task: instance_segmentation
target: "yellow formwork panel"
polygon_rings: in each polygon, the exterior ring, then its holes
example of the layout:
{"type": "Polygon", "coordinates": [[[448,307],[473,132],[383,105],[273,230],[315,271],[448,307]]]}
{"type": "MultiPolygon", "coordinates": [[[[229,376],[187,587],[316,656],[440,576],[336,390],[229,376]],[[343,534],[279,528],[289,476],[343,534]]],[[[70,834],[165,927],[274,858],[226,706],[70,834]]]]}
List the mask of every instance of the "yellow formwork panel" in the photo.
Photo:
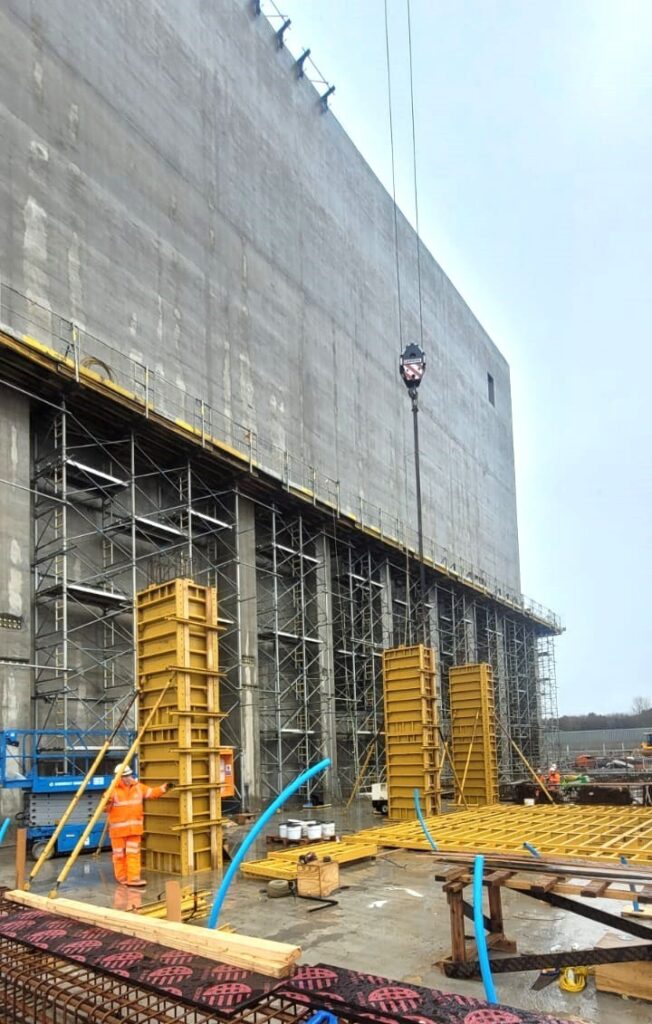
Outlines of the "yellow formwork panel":
{"type": "Polygon", "coordinates": [[[388,800],[390,818],[409,821],[415,817],[413,790],[420,789],[422,806],[427,814],[437,813],[441,808],[439,739],[437,724],[435,654],[433,650],[422,645],[389,649],[383,652],[384,713],[388,800]]]}
{"type": "MultiPolygon", "coordinates": [[[[425,822],[441,852],[494,853],[523,853],[523,841],[531,842],[542,855],[595,860],[617,864],[621,855],[637,864],[652,864],[652,808],[563,805],[526,807],[517,805],[494,805],[430,817],[425,822]]],[[[364,830],[342,838],[344,843],[377,843],[379,847],[400,848],[427,851],[431,848],[417,821],[364,830]]]]}
{"type": "MultiPolygon", "coordinates": [[[[264,860],[245,862],[240,869],[244,876],[261,877],[271,879],[278,878],[290,880],[296,879],[299,859],[307,853],[306,846],[270,853],[264,860]]],[[[355,843],[350,836],[351,841],[345,844],[340,842],[320,844],[312,850],[321,859],[327,856],[333,861],[341,865],[375,857],[378,849],[377,844],[368,842],[355,843]]]]}
{"type": "Polygon", "coordinates": [[[220,724],[217,601],[216,591],[185,579],[175,579],[139,592],[136,602],[140,717],[144,718],[157,700],[164,686],[172,682],[143,738],[139,754],[141,777],[152,786],[171,781],[176,787],[164,797],[145,806],[145,863],[151,869],[186,875],[196,871],[222,869],[222,849],[220,757],[220,724]]]}
{"type": "Polygon", "coordinates": [[[485,663],[452,666],[449,672],[449,686],[451,717],[451,748],[456,777],[463,783],[464,797],[467,803],[478,806],[495,804],[499,798],[496,729],[493,676],[491,666],[485,663]]]}

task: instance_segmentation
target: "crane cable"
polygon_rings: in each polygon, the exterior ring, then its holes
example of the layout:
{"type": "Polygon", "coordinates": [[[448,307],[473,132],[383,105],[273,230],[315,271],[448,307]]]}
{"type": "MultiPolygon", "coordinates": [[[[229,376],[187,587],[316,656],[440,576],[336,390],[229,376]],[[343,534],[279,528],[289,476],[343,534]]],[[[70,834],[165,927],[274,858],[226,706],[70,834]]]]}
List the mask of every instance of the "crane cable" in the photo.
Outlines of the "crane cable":
{"type": "Polygon", "coordinates": [[[396,199],[396,184],[394,139],[392,105],[392,96],[389,37],[388,8],[388,1],[384,0],[384,11],[386,58],[389,126],[390,138],[392,181],[393,214],[394,218],[394,241],[398,307],[398,323],[400,347],[403,350],[402,311],[398,231],[398,213],[396,199]]]}
{"type": "MultiPolygon", "coordinates": [[[[415,219],[415,234],[419,315],[420,342],[423,349],[423,308],[421,254],[419,216],[417,155],[416,146],[416,127],[414,93],[414,76],[411,9],[411,0],[406,0],[406,9],[408,40],[411,127],[412,139],[413,188],[415,219]]],[[[394,243],[397,287],[399,340],[403,348],[403,324],[398,227],[398,210],[396,198],[396,168],[392,100],[392,92],[388,5],[388,0],[384,0],[384,15],[389,125],[392,179],[392,190],[394,225],[394,243]]]]}
{"type": "Polygon", "coordinates": [[[420,240],[419,221],[418,188],[415,118],[413,72],[413,57],[411,19],[411,0],[406,0],[408,36],[410,89],[413,167],[413,181],[415,216],[415,231],[418,286],[420,339],[422,351],[424,346],[423,331],[423,315],[420,240]]]}
{"type": "MultiPolygon", "coordinates": [[[[389,129],[390,139],[394,228],[394,242],[398,308],[399,349],[403,350],[403,325],[398,226],[398,211],[396,199],[396,177],[392,101],[392,91],[388,7],[388,1],[384,0],[384,16],[389,129]]],[[[422,350],[424,345],[421,261],[419,223],[418,186],[414,95],[413,56],[411,21],[411,0],[406,0],[408,37],[411,120],[412,139],[413,181],[415,216],[415,231],[417,266],[420,342],[422,350]]],[[[410,591],[409,554],[406,546],[406,587],[405,642],[407,642],[410,591]]]]}

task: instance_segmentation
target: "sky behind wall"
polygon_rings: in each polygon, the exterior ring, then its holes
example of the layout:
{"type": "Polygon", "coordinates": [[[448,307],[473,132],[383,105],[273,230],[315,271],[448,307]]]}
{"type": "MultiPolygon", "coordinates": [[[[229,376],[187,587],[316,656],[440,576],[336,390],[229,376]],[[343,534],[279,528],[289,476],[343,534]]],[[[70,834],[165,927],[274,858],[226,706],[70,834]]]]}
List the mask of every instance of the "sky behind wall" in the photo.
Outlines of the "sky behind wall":
{"type": "MultiPolygon", "coordinates": [[[[652,2],[638,0],[411,0],[420,230],[427,245],[511,364],[522,577],[524,592],[561,613],[568,632],[556,643],[560,713],[628,711],[635,695],[652,696],[652,619],[648,594],[652,587],[652,432],[649,406],[652,402],[652,2]]],[[[336,86],[331,108],[386,187],[391,188],[383,0],[275,0],[293,23],[285,39],[295,55],[308,46],[323,75],[336,86]]],[[[398,203],[414,224],[406,0],[388,0],[398,203]]],[[[274,13],[270,0],[263,0],[263,11],[274,13]]]]}

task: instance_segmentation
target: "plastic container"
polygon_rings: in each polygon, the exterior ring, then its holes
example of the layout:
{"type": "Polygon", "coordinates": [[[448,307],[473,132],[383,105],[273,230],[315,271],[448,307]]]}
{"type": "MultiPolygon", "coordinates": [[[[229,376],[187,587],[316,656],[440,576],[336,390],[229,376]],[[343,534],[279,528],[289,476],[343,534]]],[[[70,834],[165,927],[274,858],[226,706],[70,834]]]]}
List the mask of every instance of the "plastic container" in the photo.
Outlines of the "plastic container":
{"type": "Polygon", "coordinates": [[[322,829],[322,839],[333,839],[335,836],[335,822],[324,822],[321,827],[322,829]]]}
{"type": "Polygon", "coordinates": [[[308,831],[309,827],[315,825],[316,823],[313,819],[308,821],[301,821],[302,835],[303,838],[308,838],[308,831]]]}
{"type": "Polygon", "coordinates": [[[279,837],[283,839],[287,839],[288,835],[288,826],[287,822],[279,823],[279,827],[278,831],[279,837]]]}
{"type": "Polygon", "coordinates": [[[302,825],[299,823],[287,823],[287,840],[297,841],[302,838],[302,825]]]}
{"type": "Polygon", "coordinates": [[[535,804],[535,799],[533,798],[525,798],[523,801],[524,806],[534,806],[535,804]]]}
{"type": "Polygon", "coordinates": [[[308,823],[307,830],[307,838],[310,840],[318,840],[322,838],[322,826],[320,823],[312,822],[308,823]]]}

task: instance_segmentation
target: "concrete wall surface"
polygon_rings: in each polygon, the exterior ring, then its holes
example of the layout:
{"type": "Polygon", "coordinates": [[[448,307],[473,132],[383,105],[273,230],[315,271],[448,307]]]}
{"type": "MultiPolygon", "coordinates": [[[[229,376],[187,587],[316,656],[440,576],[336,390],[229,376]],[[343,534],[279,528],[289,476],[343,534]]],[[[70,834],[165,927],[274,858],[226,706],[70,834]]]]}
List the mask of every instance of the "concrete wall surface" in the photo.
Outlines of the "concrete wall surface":
{"type": "MultiPolygon", "coordinates": [[[[392,201],[332,114],[322,114],[315,89],[293,73],[291,54],[276,48],[273,28],[243,0],[31,0],[1,0],[0,10],[0,278],[155,370],[340,483],[344,494],[359,494],[389,514],[414,521],[411,406],[397,373],[399,341],[392,201]]],[[[519,573],[509,371],[506,362],[431,255],[422,249],[424,339],[429,365],[421,399],[425,533],[453,554],[518,590],[519,573]],[[495,380],[495,406],[488,401],[488,372],[495,380]]],[[[419,340],[415,235],[403,217],[399,219],[403,341],[419,340]]]]}
{"type": "Polygon", "coordinates": [[[560,731],[559,736],[561,749],[579,753],[586,752],[634,751],[639,749],[642,742],[652,730],[645,727],[635,728],[560,731]]]}
{"type": "MultiPolygon", "coordinates": [[[[0,557],[0,663],[0,701],[0,728],[31,728],[31,667],[21,667],[21,661],[30,665],[32,660],[31,631],[31,537],[30,452],[30,415],[29,402],[16,392],[0,386],[0,481],[0,557]]],[[[0,818],[15,812],[19,807],[20,791],[0,790],[0,818]]]]}

